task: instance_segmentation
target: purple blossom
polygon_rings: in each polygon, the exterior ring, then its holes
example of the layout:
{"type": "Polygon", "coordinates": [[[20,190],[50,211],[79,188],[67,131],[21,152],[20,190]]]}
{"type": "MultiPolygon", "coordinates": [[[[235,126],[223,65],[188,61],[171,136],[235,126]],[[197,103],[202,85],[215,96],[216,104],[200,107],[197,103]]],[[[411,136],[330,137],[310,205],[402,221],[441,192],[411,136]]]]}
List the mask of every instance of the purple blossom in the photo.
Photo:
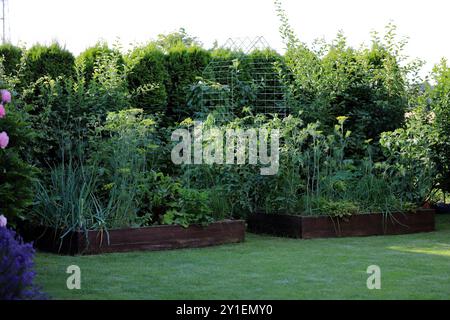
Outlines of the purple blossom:
{"type": "Polygon", "coordinates": [[[5,149],[9,143],[9,138],[8,134],[4,131],[0,133],[0,147],[1,149],[5,149]]]}
{"type": "Polygon", "coordinates": [[[1,98],[3,103],[10,103],[11,101],[11,94],[8,90],[4,89],[2,89],[1,91],[0,89],[1,98]]]}
{"type": "Polygon", "coordinates": [[[6,227],[7,223],[7,218],[2,215],[0,215],[0,227],[6,227]]]}
{"type": "Polygon", "coordinates": [[[34,264],[33,260],[35,252],[31,243],[24,243],[21,237],[7,227],[0,227],[0,300],[42,299],[47,299],[46,295],[40,292],[39,288],[34,285],[33,281],[36,274],[34,270],[34,264]]]}

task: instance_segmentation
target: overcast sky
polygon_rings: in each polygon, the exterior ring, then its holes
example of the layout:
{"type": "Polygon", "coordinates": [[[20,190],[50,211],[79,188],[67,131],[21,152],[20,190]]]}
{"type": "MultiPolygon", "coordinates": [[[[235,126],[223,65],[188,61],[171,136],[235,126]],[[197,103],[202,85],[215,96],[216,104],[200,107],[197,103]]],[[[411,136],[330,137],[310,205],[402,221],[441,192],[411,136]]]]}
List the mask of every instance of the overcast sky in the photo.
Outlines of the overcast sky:
{"type": "MultiPolygon", "coordinates": [[[[125,47],[131,42],[142,42],[154,38],[159,34],[174,31],[183,26],[189,34],[196,36],[209,48],[216,39],[221,45],[227,38],[264,36],[273,48],[282,51],[283,45],[278,33],[279,22],[275,14],[272,0],[76,0],[7,0],[7,23],[9,31],[8,36],[13,43],[24,42],[29,46],[35,42],[48,43],[55,39],[76,54],[101,39],[113,42],[118,38],[125,47]]],[[[300,39],[308,43],[317,38],[333,39],[338,30],[343,30],[350,44],[356,46],[362,42],[369,42],[371,30],[383,31],[384,27],[391,20],[398,26],[398,34],[411,37],[407,51],[409,55],[427,60],[429,69],[443,57],[450,58],[450,1],[444,0],[284,0],[284,5],[292,25],[300,39]]]]}

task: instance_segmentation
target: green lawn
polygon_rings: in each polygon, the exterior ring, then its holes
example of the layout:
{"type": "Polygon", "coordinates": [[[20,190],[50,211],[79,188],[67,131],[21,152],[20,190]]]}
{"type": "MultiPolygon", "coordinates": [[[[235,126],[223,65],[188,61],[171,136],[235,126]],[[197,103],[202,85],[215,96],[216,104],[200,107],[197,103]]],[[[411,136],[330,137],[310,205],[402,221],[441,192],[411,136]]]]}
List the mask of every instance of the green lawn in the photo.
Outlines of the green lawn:
{"type": "Polygon", "coordinates": [[[400,236],[305,240],[298,240],[248,234],[245,243],[198,249],[191,249],[155,252],[139,252],[75,257],[38,253],[36,259],[38,275],[37,281],[53,298],[70,299],[450,299],[450,216],[437,216],[437,232],[400,236]],[[66,267],[73,264],[81,268],[81,290],[67,290],[66,285],[66,267]],[[382,290],[367,290],[367,267],[373,264],[381,267],[382,290]]]}

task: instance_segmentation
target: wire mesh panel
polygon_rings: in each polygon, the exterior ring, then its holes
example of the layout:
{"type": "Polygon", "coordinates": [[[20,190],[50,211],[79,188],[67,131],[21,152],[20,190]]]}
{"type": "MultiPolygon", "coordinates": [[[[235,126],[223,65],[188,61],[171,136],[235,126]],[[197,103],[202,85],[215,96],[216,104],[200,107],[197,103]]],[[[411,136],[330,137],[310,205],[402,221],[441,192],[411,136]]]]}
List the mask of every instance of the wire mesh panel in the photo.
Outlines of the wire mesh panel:
{"type": "Polygon", "coordinates": [[[248,37],[240,38],[228,38],[222,48],[228,49],[232,51],[239,51],[245,53],[249,53],[255,50],[263,50],[270,49],[270,46],[263,36],[259,36],[252,39],[248,37]]]}
{"type": "Polygon", "coordinates": [[[286,87],[282,80],[282,68],[279,60],[270,52],[270,48],[262,36],[253,40],[245,39],[234,40],[230,39],[221,47],[235,53],[229,57],[213,59],[203,71],[202,76],[200,97],[201,109],[203,114],[211,112],[227,115],[239,116],[245,109],[253,113],[276,114],[283,116],[287,115],[286,87]]]}

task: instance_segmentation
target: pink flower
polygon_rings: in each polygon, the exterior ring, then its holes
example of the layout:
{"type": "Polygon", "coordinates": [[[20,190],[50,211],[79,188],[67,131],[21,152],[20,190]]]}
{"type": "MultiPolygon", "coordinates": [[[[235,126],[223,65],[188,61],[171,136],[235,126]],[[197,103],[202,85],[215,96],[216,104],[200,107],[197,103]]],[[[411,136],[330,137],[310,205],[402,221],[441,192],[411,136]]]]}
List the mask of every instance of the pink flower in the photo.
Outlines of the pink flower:
{"type": "Polygon", "coordinates": [[[6,111],[3,105],[1,103],[0,106],[0,119],[4,117],[6,115],[6,111]]]}
{"type": "Polygon", "coordinates": [[[2,215],[0,215],[0,227],[6,227],[7,223],[7,218],[2,215]]]}
{"type": "Polygon", "coordinates": [[[0,147],[1,149],[5,149],[9,142],[9,137],[6,132],[4,132],[4,131],[0,133],[0,147]]]}
{"type": "Polygon", "coordinates": [[[3,89],[1,90],[0,90],[2,102],[6,103],[10,103],[11,101],[11,94],[8,90],[4,89],[3,89]]]}

